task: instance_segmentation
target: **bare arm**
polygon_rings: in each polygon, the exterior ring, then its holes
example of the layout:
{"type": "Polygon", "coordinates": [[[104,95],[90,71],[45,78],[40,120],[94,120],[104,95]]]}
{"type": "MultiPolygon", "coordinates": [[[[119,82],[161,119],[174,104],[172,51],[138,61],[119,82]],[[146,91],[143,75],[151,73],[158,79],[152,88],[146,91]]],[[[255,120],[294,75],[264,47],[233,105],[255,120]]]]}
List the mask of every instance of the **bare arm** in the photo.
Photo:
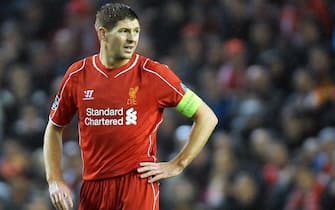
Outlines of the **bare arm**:
{"type": "Polygon", "coordinates": [[[61,162],[62,158],[62,133],[63,129],[55,126],[49,122],[46,128],[44,138],[43,152],[46,174],[47,181],[49,185],[49,189],[50,195],[52,202],[56,209],[61,210],[68,210],[70,205],[71,209],[73,207],[73,203],[70,189],[66,185],[63,178],[61,162]]]}
{"type": "Polygon", "coordinates": [[[165,178],[176,176],[182,172],[186,166],[188,166],[191,162],[199,153],[205,145],[218,122],[217,118],[211,109],[203,102],[202,102],[193,117],[194,119],[194,123],[191,131],[190,136],[188,141],[183,148],[177,155],[173,160],[165,163],[157,163],[147,162],[141,163],[141,166],[138,170],[139,173],[142,173],[141,178],[145,178],[150,177],[149,182],[154,182],[159,180],[165,178]]]}
{"type": "Polygon", "coordinates": [[[62,168],[61,170],[62,148],[62,133],[63,129],[55,126],[51,123],[49,122],[46,128],[44,138],[43,152],[45,165],[46,175],[46,176],[48,183],[59,180],[59,181],[63,181],[62,168]]]}
{"type": "Polygon", "coordinates": [[[188,143],[184,147],[178,154],[173,161],[178,165],[183,168],[189,165],[193,159],[197,156],[204,146],[218,122],[217,118],[211,109],[203,102],[198,109],[194,116],[194,123],[190,135],[188,143]]]}

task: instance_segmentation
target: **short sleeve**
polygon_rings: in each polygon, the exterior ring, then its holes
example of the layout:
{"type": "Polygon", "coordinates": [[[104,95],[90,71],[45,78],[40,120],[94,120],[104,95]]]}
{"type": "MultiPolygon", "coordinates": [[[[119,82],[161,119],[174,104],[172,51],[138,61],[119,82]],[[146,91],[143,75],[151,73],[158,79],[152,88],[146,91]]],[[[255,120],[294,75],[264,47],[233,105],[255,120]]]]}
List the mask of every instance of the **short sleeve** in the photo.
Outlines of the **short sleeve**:
{"type": "Polygon", "coordinates": [[[77,109],[75,97],[75,87],[74,83],[75,83],[73,78],[75,73],[78,73],[75,71],[71,71],[72,68],[70,67],[64,77],[62,81],[59,89],[55,97],[50,110],[49,120],[55,125],[59,127],[61,127],[67,125],[72,119],[75,114],[77,109]]]}
{"type": "Polygon", "coordinates": [[[155,96],[159,107],[161,108],[170,107],[176,107],[177,105],[184,95],[186,90],[183,85],[181,81],[178,77],[168,66],[150,60],[146,60],[148,61],[144,65],[144,70],[151,74],[152,78],[151,83],[152,81],[152,92],[155,96]]]}

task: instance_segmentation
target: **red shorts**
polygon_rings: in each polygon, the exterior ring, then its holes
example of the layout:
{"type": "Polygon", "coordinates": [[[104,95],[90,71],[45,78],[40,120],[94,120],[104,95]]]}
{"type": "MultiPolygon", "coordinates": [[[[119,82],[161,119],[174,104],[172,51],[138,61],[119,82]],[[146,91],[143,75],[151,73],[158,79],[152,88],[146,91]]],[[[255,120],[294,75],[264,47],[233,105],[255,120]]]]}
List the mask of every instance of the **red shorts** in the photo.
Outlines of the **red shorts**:
{"type": "Polygon", "coordinates": [[[91,181],[84,181],[81,190],[80,195],[80,199],[79,210],[159,210],[159,186],[158,181],[152,184],[148,183],[148,179],[141,179],[136,172],[108,179],[99,180],[91,181]]]}

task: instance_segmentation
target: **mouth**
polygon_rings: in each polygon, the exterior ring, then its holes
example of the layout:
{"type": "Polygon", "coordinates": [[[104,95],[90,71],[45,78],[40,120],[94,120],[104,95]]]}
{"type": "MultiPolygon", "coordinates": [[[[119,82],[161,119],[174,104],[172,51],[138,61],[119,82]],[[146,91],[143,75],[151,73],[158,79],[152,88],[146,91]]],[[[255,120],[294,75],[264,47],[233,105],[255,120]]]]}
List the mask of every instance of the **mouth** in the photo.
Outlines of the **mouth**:
{"type": "Polygon", "coordinates": [[[125,52],[132,52],[134,48],[134,46],[126,46],[123,48],[127,51],[125,52]]]}

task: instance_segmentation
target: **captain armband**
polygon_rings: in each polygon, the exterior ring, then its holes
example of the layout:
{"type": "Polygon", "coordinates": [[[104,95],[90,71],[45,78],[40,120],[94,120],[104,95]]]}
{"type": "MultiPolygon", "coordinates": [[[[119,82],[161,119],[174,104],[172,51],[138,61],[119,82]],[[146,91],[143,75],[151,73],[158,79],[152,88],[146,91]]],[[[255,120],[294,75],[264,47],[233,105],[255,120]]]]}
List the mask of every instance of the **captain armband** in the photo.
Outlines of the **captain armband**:
{"type": "Polygon", "coordinates": [[[177,110],[185,116],[189,118],[193,116],[199,107],[202,102],[201,98],[197,96],[194,92],[189,89],[187,89],[186,93],[178,104],[176,108],[177,110]]]}

